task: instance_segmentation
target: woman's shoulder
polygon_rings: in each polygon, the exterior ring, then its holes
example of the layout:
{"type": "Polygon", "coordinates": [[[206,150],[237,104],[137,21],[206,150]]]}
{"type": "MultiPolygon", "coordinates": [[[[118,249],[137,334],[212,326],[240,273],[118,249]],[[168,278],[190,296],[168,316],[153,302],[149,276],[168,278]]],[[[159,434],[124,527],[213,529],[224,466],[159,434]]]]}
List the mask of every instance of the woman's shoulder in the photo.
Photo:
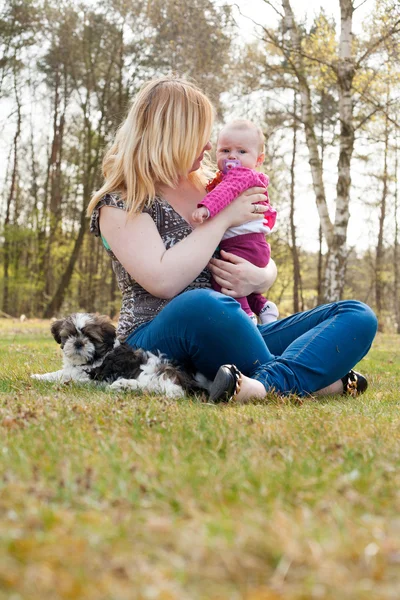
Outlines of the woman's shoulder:
{"type": "Polygon", "coordinates": [[[104,194],[95,207],[92,213],[90,221],[90,232],[97,236],[100,236],[99,217],[100,213],[100,209],[104,206],[113,207],[122,210],[126,210],[125,204],[123,200],[119,194],[115,192],[104,194]]]}
{"type": "Polygon", "coordinates": [[[106,194],[101,198],[96,206],[95,210],[99,210],[103,206],[108,206],[118,208],[126,211],[126,206],[124,201],[119,193],[115,192],[111,192],[106,194]]]}
{"type": "MultiPolygon", "coordinates": [[[[100,209],[103,207],[109,207],[123,210],[127,210],[126,204],[118,192],[111,192],[106,194],[99,200],[92,213],[90,223],[90,232],[95,234],[96,236],[100,236],[100,228],[99,224],[100,220],[100,209]]],[[[141,213],[148,214],[157,223],[163,221],[163,217],[170,207],[162,198],[157,196],[150,205],[144,207],[141,213]]]]}

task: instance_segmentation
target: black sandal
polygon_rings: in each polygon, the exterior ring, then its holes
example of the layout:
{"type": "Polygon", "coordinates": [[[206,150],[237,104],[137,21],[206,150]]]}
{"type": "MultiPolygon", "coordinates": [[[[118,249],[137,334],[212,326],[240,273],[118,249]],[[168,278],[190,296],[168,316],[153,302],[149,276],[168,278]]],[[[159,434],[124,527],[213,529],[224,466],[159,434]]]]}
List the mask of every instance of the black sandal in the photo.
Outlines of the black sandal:
{"type": "Polygon", "coordinates": [[[343,384],[343,395],[347,395],[356,396],[365,392],[368,386],[368,382],[366,378],[361,374],[351,369],[341,380],[343,384]]]}
{"type": "Polygon", "coordinates": [[[234,400],[240,390],[242,379],[242,375],[235,365],[222,365],[219,369],[211,386],[210,391],[210,400],[215,403],[226,403],[234,400]]]}

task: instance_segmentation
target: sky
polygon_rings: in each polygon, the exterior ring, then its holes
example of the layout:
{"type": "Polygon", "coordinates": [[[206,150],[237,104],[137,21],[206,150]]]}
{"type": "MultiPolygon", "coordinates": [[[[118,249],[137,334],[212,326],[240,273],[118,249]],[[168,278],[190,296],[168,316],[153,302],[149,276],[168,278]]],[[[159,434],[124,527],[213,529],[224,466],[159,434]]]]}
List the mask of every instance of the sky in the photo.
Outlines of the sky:
{"type": "MultiPolygon", "coordinates": [[[[276,23],[276,12],[263,0],[232,0],[232,6],[237,6],[239,10],[234,9],[241,28],[241,32],[245,35],[251,37],[254,27],[252,20],[263,24],[276,23]],[[242,13],[243,17],[240,17],[239,12],[242,13]]],[[[303,19],[305,16],[310,23],[322,7],[327,15],[334,17],[337,22],[340,20],[340,9],[339,0],[292,0],[291,4],[296,17],[303,19]]],[[[353,30],[356,34],[361,31],[363,19],[371,11],[374,4],[374,0],[356,0],[356,10],[354,14],[353,25],[353,30]]],[[[279,7],[280,2],[276,0],[271,0],[270,4],[274,6],[279,7]]]]}

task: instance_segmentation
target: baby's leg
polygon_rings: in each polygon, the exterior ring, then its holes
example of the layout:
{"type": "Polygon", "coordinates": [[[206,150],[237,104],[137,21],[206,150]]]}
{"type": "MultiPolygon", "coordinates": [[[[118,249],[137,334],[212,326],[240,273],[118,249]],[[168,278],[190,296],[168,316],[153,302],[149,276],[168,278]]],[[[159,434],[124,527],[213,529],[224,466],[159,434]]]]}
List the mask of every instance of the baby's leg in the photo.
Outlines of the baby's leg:
{"type": "MultiPolygon", "coordinates": [[[[252,318],[254,314],[249,305],[248,299],[246,297],[242,297],[240,298],[235,298],[240,304],[243,310],[252,318]]],[[[220,292],[221,292],[221,287],[212,277],[211,284],[212,282],[212,287],[215,291],[220,292]]]]}
{"type": "Polygon", "coordinates": [[[273,322],[277,320],[279,316],[279,311],[275,303],[267,299],[261,294],[254,293],[248,296],[248,300],[250,307],[254,313],[258,315],[262,324],[267,324],[273,322]]]}

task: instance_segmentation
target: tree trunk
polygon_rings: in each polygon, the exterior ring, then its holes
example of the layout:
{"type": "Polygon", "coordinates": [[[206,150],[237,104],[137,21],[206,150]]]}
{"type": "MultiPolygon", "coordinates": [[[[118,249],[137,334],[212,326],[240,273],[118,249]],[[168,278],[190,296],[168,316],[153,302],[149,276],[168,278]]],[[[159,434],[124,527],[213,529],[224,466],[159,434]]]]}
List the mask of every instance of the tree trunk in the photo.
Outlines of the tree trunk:
{"type": "Polygon", "coordinates": [[[70,283],[73,272],[84,238],[87,227],[86,210],[87,202],[85,202],[81,213],[80,224],[80,228],[75,242],[74,247],[66,268],[60,280],[57,288],[51,300],[46,307],[43,314],[43,318],[50,318],[57,314],[61,307],[67,290],[70,283]]]}
{"type": "Polygon", "coordinates": [[[319,248],[318,252],[317,273],[317,303],[318,305],[322,304],[324,299],[323,278],[323,254],[322,250],[323,242],[323,237],[322,228],[320,224],[319,229],[319,248]]]}
{"type": "MultiPolygon", "coordinates": [[[[18,174],[18,148],[21,131],[21,123],[22,119],[21,110],[21,106],[17,83],[16,66],[14,66],[14,90],[17,109],[17,120],[16,129],[13,141],[12,161],[13,161],[11,176],[10,189],[7,197],[6,206],[6,211],[4,223],[3,263],[4,274],[3,279],[3,310],[6,314],[10,312],[9,281],[9,271],[11,259],[11,243],[10,236],[11,210],[12,204],[15,200],[15,196],[18,174]]],[[[18,59],[14,56],[15,64],[18,59]]]]}
{"type": "Polygon", "coordinates": [[[350,167],[354,144],[352,85],[355,70],[352,55],[352,21],[353,9],[352,0],[340,0],[341,16],[341,31],[339,47],[339,57],[336,71],[339,99],[340,125],[340,151],[338,165],[337,197],[334,226],[330,221],[323,181],[323,168],[315,132],[311,93],[307,78],[307,74],[302,55],[301,39],[289,0],[282,0],[286,27],[289,32],[293,53],[292,58],[300,92],[302,112],[302,121],[304,125],[314,190],[322,229],[329,251],[326,265],[324,293],[326,301],[337,301],[342,297],[344,286],[347,255],[346,243],[349,214],[349,195],[351,182],[350,167]]]}
{"type": "Polygon", "coordinates": [[[292,9],[289,0],[282,0],[282,4],[285,12],[285,24],[290,36],[291,44],[293,51],[293,60],[299,87],[301,102],[301,119],[305,129],[306,142],[309,154],[309,161],[316,200],[317,207],[323,232],[329,247],[333,234],[333,228],[329,216],[323,179],[323,171],[318,149],[318,145],[315,130],[311,96],[311,92],[307,80],[306,70],[303,63],[301,47],[301,40],[292,9]]]}
{"type": "Polygon", "coordinates": [[[325,295],[327,300],[336,301],[342,298],[344,288],[347,257],[347,249],[346,245],[349,214],[349,207],[351,180],[351,161],[354,145],[352,86],[355,70],[352,55],[352,27],[353,5],[352,0],[340,0],[341,16],[341,30],[339,46],[339,59],[337,69],[337,75],[339,98],[340,132],[340,147],[338,165],[337,195],[334,228],[334,234],[330,245],[325,278],[325,295]]]}
{"type": "Polygon", "coordinates": [[[45,293],[46,297],[50,297],[53,287],[54,276],[53,273],[53,245],[57,237],[56,233],[61,226],[61,163],[64,123],[65,117],[62,113],[60,117],[61,101],[61,82],[60,67],[58,66],[55,75],[54,102],[53,117],[53,134],[47,168],[47,175],[45,187],[45,196],[43,218],[43,225],[45,229],[48,221],[50,226],[48,238],[43,232],[39,231],[39,242],[41,246],[41,266],[45,279],[45,293]]]}
{"type": "Polygon", "coordinates": [[[290,185],[290,221],[291,239],[292,243],[291,247],[293,266],[293,311],[296,313],[303,309],[303,302],[300,303],[301,291],[301,278],[300,263],[297,245],[296,234],[296,228],[294,220],[295,208],[295,167],[297,147],[297,119],[296,121],[297,103],[296,92],[294,92],[293,109],[294,118],[293,125],[292,157],[290,171],[291,182],[290,185]]]}
{"type": "Polygon", "coordinates": [[[386,211],[388,188],[388,161],[389,139],[388,98],[387,94],[386,112],[385,116],[384,153],[384,162],[382,180],[382,193],[380,207],[378,239],[376,250],[375,275],[375,289],[376,309],[378,320],[378,329],[382,332],[383,325],[382,321],[383,305],[383,282],[384,260],[384,227],[386,215],[386,211]]]}
{"type": "Polygon", "coordinates": [[[399,212],[398,179],[398,142],[396,139],[395,158],[395,185],[394,208],[395,229],[394,246],[394,310],[397,326],[397,334],[400,334],[400,288],[400,271],[399,262],[400,258],[399,245],[399,212]]]}

